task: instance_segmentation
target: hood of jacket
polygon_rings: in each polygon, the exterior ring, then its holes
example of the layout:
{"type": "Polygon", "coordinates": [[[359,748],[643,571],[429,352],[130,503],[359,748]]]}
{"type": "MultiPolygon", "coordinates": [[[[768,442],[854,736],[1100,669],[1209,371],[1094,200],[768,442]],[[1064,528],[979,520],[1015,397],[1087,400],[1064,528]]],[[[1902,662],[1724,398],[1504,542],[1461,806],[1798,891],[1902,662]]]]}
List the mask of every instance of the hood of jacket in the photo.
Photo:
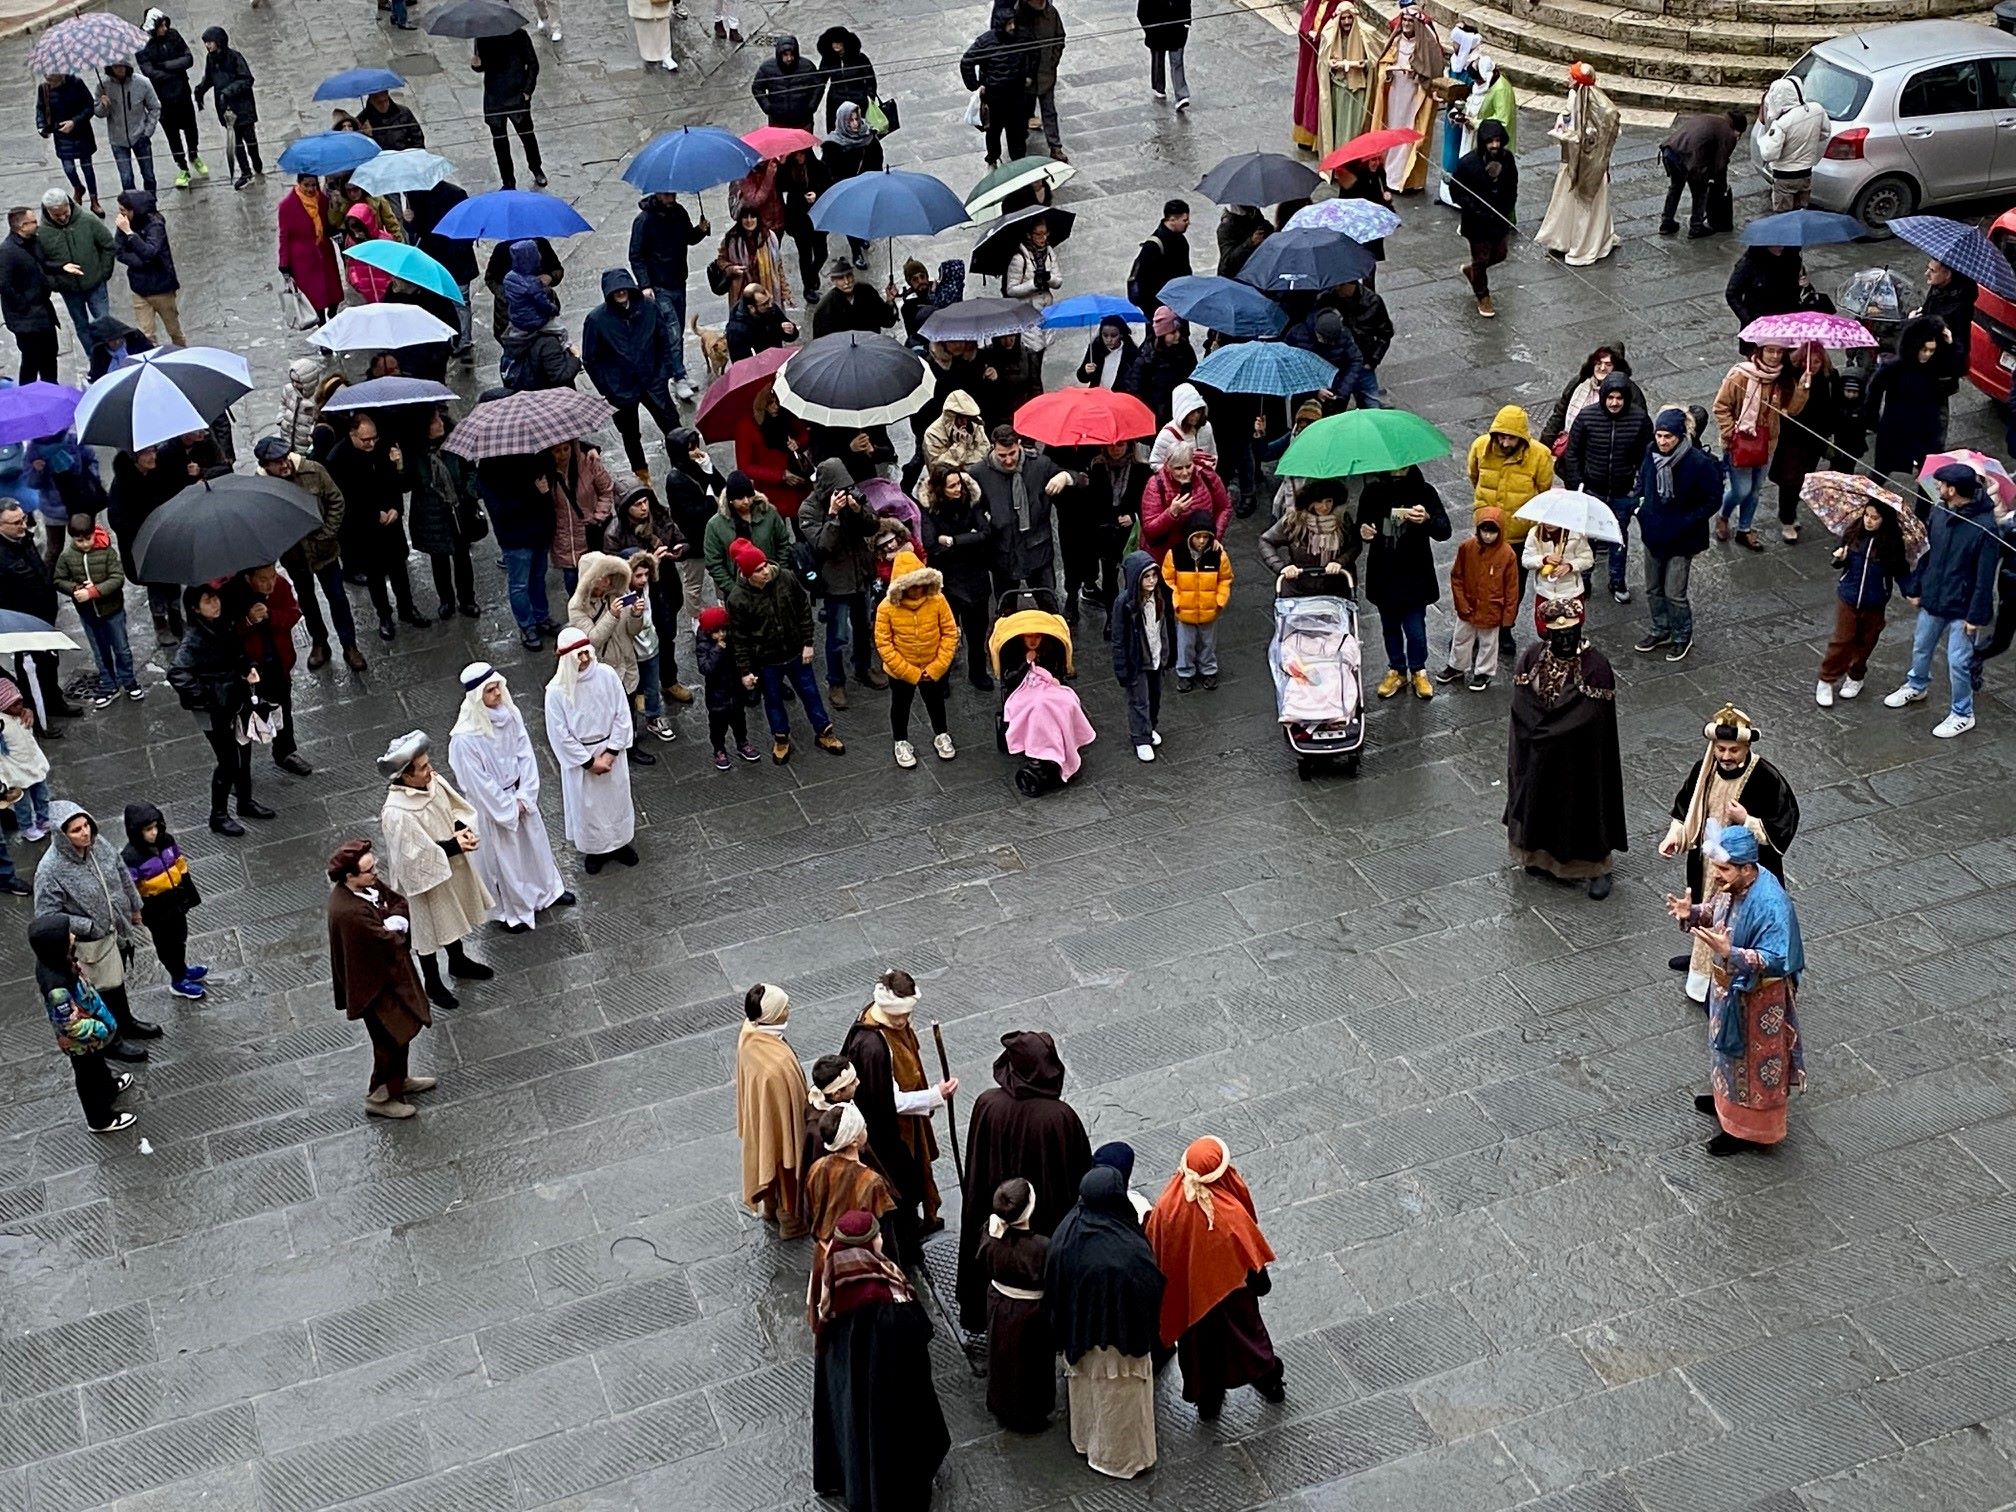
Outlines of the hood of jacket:
{"type": "Polygon", "coordinates": [[[45,915],[34,920],[29,927],[28,940],[38,965],[38,974],[46,972],[49,978],[68,980],[74,977],[68,918],[62,915],[45,915]]]}
{"type": "Polygon", "coordinates": [[[510,244],[510,260],[512,271],[529,276],[536,276],[541,270],[541,257],[537,243],[529,239],[519,239],[510,244]]]}
{"type": "Polygon", "coordinates": [[[137,850],[144,852],[161,849],[168,841],[165,817],[158,807],[149,803],[141,802],[127,805],[124,810],[124,824],[129,843],[137,850]],[[151,847],[142,839],[143,831],[151,824],[161,826],[156,842],[151,847]]]}
{"type": "Polygon", "coordinates": [[[323,361],[320,357],[307,356],[297,358],[289,363],[287,384],[304,399],[312,399],[323,375],[323,361]]]}
{"type": "Polygon", "coordinates": [[[633,275],[625,268],[611,268],[601,275],[601,287],[605,306],[613,311],[619,309],[611,296],[618,291],[630,291],[633,296],[628,314],[634,314],[637,302],[638,285],[633,275]]]}
{"type": "Polygon", "coordinates": [[[787,33],[779,33],[774,40],[773,49],[773,59],[780,68],[788,67],[785,56],[788,51],[796,61],[803,58],[796,35],[787,33]]]}
{"type": "Polygon", "coordinates": [[[630,564],[619,556],[605,552],[585,552],[579,559],[577,565],[577,584],[569,602],[570,611],[585,612],[596,597],[612,598],[628,591],[631,572],[630,564]]]}
{"type": "Polygon", "coordinates": [[[1487,119],[1477,129],[1477,143],[1480,148],[1487,146],[1494,142],[1502,147],[1509,144],[1510,136],[1507,127],[1501,122],[1494,119],[1487,119]]]}
{"type": "Polygon", "coordinates": [[[943,591],[943,573],[924,565],[916,553],[906,547],[897,553],[892,563],[891,574],[888,584],[888,596],[898,600],[903,593],[920,588],[935,592],[943,591]]]}
{"type": "Polygon", "coordinates": [[[1477,528],[1489,524],[1498,530],[1502,542],[1504,538],[1504,513],[1497,506],[1485,505],[1476,508],[1473,514],[1473,537],[1477,528]]]}
{"type": "Polygon", "coordinates": [[[156,196],[151,192],[143,190],[126,190],[117,195],[117,203],[128,211],[131,218],[138,222],[156,213],[157,205],[156,196]]]}
{"type": "Polygon", "coordinates": [[[199,38],[206,43],[215,43],[220,51],[229,48],[229,38],[225,27],[213,25],[204,29],[199,38]]]}
{"type": "Polygon", "coordinates": [[[992,1067],[995,1083],[1016,1098],[1060,1098],[1065,1076],[1065,1069],[1051,1035],[1041,1031],[1011,1031],[1001,1037],[1003,1049],[992,1067]]]}
{"type": "Polygon", "coordinates": [[[1201,393],[1191,382],[1181,382],[1172,389],[1170,410],[1172,421],[1179,424],[1193,412],[1200,409],[1205,411],[1207,424],[1209,420],[1209,408],[1201,393]]]}
{"type": "Polygon", "coordinates": [[[1773,119],[1792,109],[1807,104],[1803,88],[1798,80],[1788,75],[1775,80],[1767,89],[1764,99],[1766,108],[1773,119]]]}
{"type": "Polygon", "coordinates": [[[1605,377],[1598,387],[1598,401],[1613,393],[1620,393],[1625,395],[1628,407],[1635,385],[1628,373],[1619,368],[1605,377]]]}
{"type": "Polygon", "coordinates": [[[1498,410],[1489,431],[1492,436],[1511,436],[1523,441],[1531,441],[1530,421],[1525,409],[1515,405],[1507,405],[1498,410]]]}
{"type": "Polygon", "coordinates": [[[84,854],[73,847],[64,831],[64,826],[80,815],[90,821],[94,841],[98,832],[97,822],[82,806],[72,801],[59,799],[50,803],[48,828],[51,839],[52,853],[79,859],[84,854]]]}
{"type": "Polygon", "coordinates": [[[842,62],[855,62],[861,57],[862,45],[860,37],[844,26],[834,25],[821,33],[816,44],[819,58],[822,64],[828,59],[832,45],[838,43],[840,50],[842,62]]]}
{"type": "Polygon", "coordinates": [[[1136,550],[1126,555],[1121,564],[1121,573],[1126,601],[1130,606],[1138,606],[1140,602],[1140,585],[1143,574],[1157,565],[1153,556],[1146,551],[1136,550]]]}
{"type": "Polygon", "coordinates": [[[121,342],[126,343],[128,354],[149,349],[141,333],[134,327],[110,315],[92,321],[87,328],[88,341],[93,348],[107,348],[121,342]],[[135,344],[136,337],[140,340],[140,345],[135,344]]]}
{"type": "Polygon", "coordinates": [[[976,401],[963,389],[953,389],[946,394],[942,407],[942,413],[978,420],[982,413],[976,401]]]}

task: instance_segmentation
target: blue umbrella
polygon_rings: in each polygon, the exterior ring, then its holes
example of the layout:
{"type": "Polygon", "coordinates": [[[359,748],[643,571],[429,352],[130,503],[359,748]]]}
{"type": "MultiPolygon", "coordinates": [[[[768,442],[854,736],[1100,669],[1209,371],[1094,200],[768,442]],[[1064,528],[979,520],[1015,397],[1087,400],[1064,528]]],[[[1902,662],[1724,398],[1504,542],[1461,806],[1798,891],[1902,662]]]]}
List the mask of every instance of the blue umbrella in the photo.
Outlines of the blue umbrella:
{"type": "Polygon", "coordinates": [[[1373,255],[1357,242],[1339,232],[1307,227],[1282,230],[1268,237],[1248,259],[1239,272],[1239,280],[1264,290],[1316,292],[1370,276],[1377,265],[1373,255]]]}
{"type": "Polygon", "coordinates": [[[47,382],[38,381],[0,389],[0,445],[10,445],[64,432],[70,427],[76,409],[83,396],[82,391],[47,382]]]}
{"type": "Polygon", "coordinates": [[[1804,247],[1853,242],[1869,234],[1869,229],[1854,217],[1810,209],[1800,209],[1761,217],[1748,223],[1739,234],[1739,244],[1746,246],[1804,247]]]}
{"type": "Polygon", "coordinates": [[[1141,311],[1123,298],[1094,293],[1074,296],[1054,304],[1044,311],[1042,326],[1048,329],[1094,327],[1110,316],[1134,324],[1143,323],[1141,311]]]}
{"type": "Polygon", "coordinates": [[[374,93],[405,88],[407,81],[394,71],[379,68],[356,68],[332,74],[318,85],[311,97],[317,101],[361,99],[374,93]]]}
{"type": "Polygon", "coordinates": [[[447,269],[434,258],[413,245],[382,239],[365,242],[344,250],[343,256],[378,269],[392,276],[439,295],[457,304],[466,304],[466,297],[447,269]]]}
{"type": "Polygon", "coordinates": [[[739,180],[763,162],[761,154],[738,137],[718,126],[683,127],[659,134],[638,151],[622,175],[623,180],[644,193],[696,193],[739,180]]]}
{"type": "Polygon", "coordinates": [[[362,133],[328,131],[300,138],[286,146],[279,156],[278,167],[284,173],[323,175],[349,171],[377,156],[380,150],[376,143],[362,133]]]}
{"type": "Polygon", "coordinates": [[[1962,274],[2007,299],[2016,299],[2016,273],[2003,255],[1976,226],[1938,216],[1922,215],[1892,219],[1886,224],[1892,233],[1958,274],[1962,274]]]}
{"type": "Polygon", "coordinates": [[[928,236],[967,222],[969,213],[954,191],[934,177],[923,173],[885,169],[858,175],[830,188],[815,201],[810,218],[815,229],[867,240],[905,236],[928,236]]]}
{"type": "Polygon", "coordinates": [[[436,234],[453,239],[511,240],[536,237],[565,237],[592,231],[592,225],[570,204],[550,194],[518,190],[498,190],[468,198],[451,209],[435,226],[436,234]]]}
{"type": "Polygon", "coordinates": [[[1222,334],[1238,336],[1274,336],[1286,327],[1287,317],[1280,307],[1252,287],[1216,276],[1189,276],[1172,280],[1163,286],[1158,300],[1179,315],[1222,334]]]}
{"type": "Polygon", "coordinates": [[[1284,398],[1329,387],[1336,379],[1336,366],[1304,349],[1276,342],[1252,341],[1221,347],[1197,365],[1191,379],[1228,394],[1266,395],[1284,398]]]}

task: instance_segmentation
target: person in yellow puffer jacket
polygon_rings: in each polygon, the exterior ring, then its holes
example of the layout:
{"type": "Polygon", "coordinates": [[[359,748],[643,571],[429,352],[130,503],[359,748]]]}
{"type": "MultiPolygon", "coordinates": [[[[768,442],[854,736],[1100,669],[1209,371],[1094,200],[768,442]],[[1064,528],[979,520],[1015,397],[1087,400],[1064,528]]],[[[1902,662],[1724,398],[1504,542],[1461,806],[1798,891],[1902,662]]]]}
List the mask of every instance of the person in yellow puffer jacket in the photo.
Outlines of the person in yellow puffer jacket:
{"type": "Polygon", "coordinates": [[[1206,689],[1216,689],[1218,677],[1216,622],[1228,604],[1233,582],[1233,563],[1213,530],[1213,517],[1209,510],[1194,510],[1185,522],[1185,533],[1164,556],[1162,577],[1170,589],[1176,623],[1178,692],[1188,692],[1200,676],[1206,689]]]}
{"type": "MultiPolygon", "coordinates": [[[[1497,413],[1488,432],[1473,442],[1468,454],[1467,471],[1474,488],[1473,509],[1494,508],[1501,513],[1505,542],[1519,554],[1532,523],[1516,517],[1518,508],[1554,484],[1555,468],[1551,451],[1533,440],[1527,411],[1516,405],[1505,405],[1497,413]]],[[[1499,642],[1501,656],[1512,654],[1517,645],[1510,627],[1500,631],[1499,642]]],[[[1519,571],[1519,595],[1523,602],[1528,573],[1522,562],[1519,571]]]]}
{"type": "Polygon", "coordinates": [[[940,759],[951,760],[957,753],[947,729],[945,678],[954,659],[959,637],[956,619],[943,592],[943,574],[924,565],[913,550],[904,549],[894,558],[886,596],[876,611],[874,642],[890,682],[890,714],[896,764],[907,769],[916,766],[916,751],[907,738],[912,699],[921,694],[934,737],[932,746],[940,759]]]}

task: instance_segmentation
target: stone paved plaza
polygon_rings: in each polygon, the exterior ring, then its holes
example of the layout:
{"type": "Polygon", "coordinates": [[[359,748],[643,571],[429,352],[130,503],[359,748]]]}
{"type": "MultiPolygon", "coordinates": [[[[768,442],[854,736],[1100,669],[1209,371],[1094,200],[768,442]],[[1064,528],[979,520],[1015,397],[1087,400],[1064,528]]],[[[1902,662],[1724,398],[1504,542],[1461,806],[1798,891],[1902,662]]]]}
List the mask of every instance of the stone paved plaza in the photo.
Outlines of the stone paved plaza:
{"type": "MultiPolygon", "coordinates": [[[[366,1122],[364,1035],[331,1008],[320,858],[376,819],[375,754],[414,724],[446,737],[462,662],[494,657],[531,711],[550,664],[517,649],[494,560],[478,550],[484,618],[369,645],[370,672],[296,673],[311,779],[259,776],[279,819],[232,843],[203,830],[207,754],[141,630],[153,697],[78,720],[52,749],[58,788],[111,824],[129,799],[162,802],[195,857],[211,1001],[173,1004],[143,958],[139,1010],[167,1025],[116,1140],[87,1134],[31,986],[18,901],[0,947],[0,1508],[8,1512],[362,1512],[736,1512],[809,1507],[810,1343],[801,1312],[807,1254],[739,1211],[730,1073],[740,992],[761,977],[789,987],[800,1056],[831,1051],[883,966],[916,972],[971,1100],[1006,1029],[1054,1032],[1093,1141],[1131,1139],[1151,1191],[1198,1132],[1226,1137],[1281,1259],[1265,1313],[1289,1367],[1285,1407],[1242,1393],[1205,1429],[1164,1381],[1160,1466],[1139,1483],[1104,1482],[1076,1460],[1061,1422],[1037,1439],[999,1433],[949,1335],[933,1351],[954,1445],[935,1504],[951,1511],[1417,1512],[1982,1512],[2016,1503],[2016,1064],[2006,1006],[2016,968],[2016,703],[1997,664],[1974,734],[1935,743],[1935,708],[1813,707],[1810,687],[1832,608],[1824,544],[1709,553],[1696,567],[1697,651],[1678,669],[1630,655],[1642,607],[1595,606],[1591,634],[1616,662],[1633,842],[1607,903],[1533,883],[1507,865],[1501,826],[1505,688],[1375,706],[1361,779],[1300,783],[1272,723],[1264,578],[1242,521],[1224,686],[1168,699],[1162,761],[1132,760],[1102,643],[1082,645],[1080,687],[1101,737],[1071,792],[1023,802],[990,741],[991,706],[962,687],[953,703],[960,759],[895,770],[877,693],[838,716],[849,753],[712,772],[695,712],[636,784],[644,865],[579,882],[583,906],[478,949],[499,971],[419,1041],[416,1065],[442,1078],[411,1124],[366,1122]],[[1680,878],[1653,850],[1708,713],[1731,698],[1758,719],[1806,814],[1788,866],[1811,966],[1801,1004],[1811,1084],[1777,1153],[1724,1162],[1703,1155],[1704,1026],[1664,964],[1677,942],[1659,900],[1680,878]]],[[[1381,281],[1399,330],[1385,383],[1465,445],[1504,401],[1543,411],[1592,345],[1621,336],[1652,402],[1707,402],[1730,355],[1726,244],[1658,241],[1656,131],[1633,131],[1616,164],[1623,251],[1579,273],[1516,246],[1493,323],[1472,316],[1450,214],[1414,199],[1381,281]]],[[[682,20],[677,79],[638,70],[620,5],[571,1],[536,103],[553,180],[601,229],[567,248],[566,316],[576,329],[599,270],[620,261],[633,197],[616,176],[641,137],[680,120],[757,124],[745,87],[769,32],[854,24],[905,109],[890,155],[967,187],[981,166],[950,68],[984,11],[917,1],[742,15],[753,42],[734,52],[682,20]]],[[[1265,15],[1200,5],[1187,119],[1153,102],[1126,0],[1067,0],[1064,108],[1079,232],[1062,254],[1070,290],[1114,290],[1161,203],[1229,151],[1284,144],[1293,45],[1265,15]]],[[[224,19],[256,68],[268,146],[321,117],[313,81],[355,61],[401,67],[430,137],[472,191],[495,186],[461,47],[376,24],[369,0],[206,1],[182,32],[224,19]]],[[[270,179],[239,196],[220,178],[167,202],[191,337],[249,352],[262,383],[240,420],[263,431],[293,339],[277,332],[270,179]]],[[[9,203],[53,183],[18,84],[0,102],[9,203]]],[[[1527,224],[1537,223],[1553,168],[1541,118],[1524,120],[1527,224]]],[[[1954,441],[1988,444],[2001,429],[1970,390],[1955,403],[1954,441]]],[[[1906,251],[1864,246],[1814,259],[1830,287],[1847,270],[1906,251]]],[[[1895,684],[1907,646],[1893,623],[1870,692],[1895,684]]],[[[1463,532],[1469,494],[1448,462],[1431,468],[1463,532]]],[[[1200,199],[1192,243],[1205,264],[1214,217],[1200,199]]]]}

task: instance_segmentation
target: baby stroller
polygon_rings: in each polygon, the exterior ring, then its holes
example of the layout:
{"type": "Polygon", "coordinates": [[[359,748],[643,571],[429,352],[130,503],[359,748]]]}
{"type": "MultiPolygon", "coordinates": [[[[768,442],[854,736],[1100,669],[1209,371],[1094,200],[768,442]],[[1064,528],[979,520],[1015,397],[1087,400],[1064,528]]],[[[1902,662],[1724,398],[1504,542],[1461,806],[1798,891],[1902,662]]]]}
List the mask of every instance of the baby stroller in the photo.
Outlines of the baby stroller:
{"type": "Polygon", "coordinates": [[[1001,691],[997,714],[997,746],[1002,752],[1024,757],[1012,778],[1020,794],[1033,799],[1064,785],[1080,769],[1080,749],[1096,738],[1074,691],[1065,684],[1075,673],[1070,628],[1057,611],[1056,595],[1047,590],[1014,590],[1000,596],[988,646],[990,662],[1001,691]]]}
{"type": "Polygon", "coordinates": [[[1347,777],[1358,774],[1364,735],[1360,642],[1350,574],[1305,573],[1296,578],[1276,581],[1275,630],[1267,653],[1277,692],[1277,713],[1288,747],[1297,754],[1297,775],[1306,782],[1327,762],[1338,761],[1347,777]]]}

